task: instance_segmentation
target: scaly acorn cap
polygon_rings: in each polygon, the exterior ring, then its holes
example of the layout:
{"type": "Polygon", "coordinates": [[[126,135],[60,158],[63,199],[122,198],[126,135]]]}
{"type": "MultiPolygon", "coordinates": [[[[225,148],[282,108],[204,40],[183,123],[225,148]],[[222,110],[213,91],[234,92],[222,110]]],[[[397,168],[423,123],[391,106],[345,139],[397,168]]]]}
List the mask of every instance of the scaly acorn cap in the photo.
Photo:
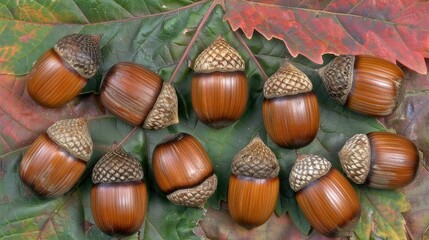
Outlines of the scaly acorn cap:
{"type": "Polygon", "coordinates": [[[289,178],[289,182],[292,189],[296,192],[300,190],[312,182],[327,174],[330,169],[332,165],[326,158],[316,155],[308,154],[304,154],[298,156],[294,165],[292,168],[289,178]]]}
{"type": "Polygon", "coordinates": [[[275,155],[268,146],[266,146],[259,136],[256,136],[251,142],[237,153],[233,158],[231,170],[234,175],[239,176],[239,175],[263,179],[277,177],[280,169],[278,161],[275,155]]]}
{"type": "Polygon", "coordinates": [[[57,54],[76,71],[81,76],[86,79],[93,77],[96,73],[99,67],[101,57],[101,53],[99,43],[102,35],[75,34],[71,34],[63,37],[55,44],[54,49],[57,54]]]}
{"type": "Polygon", "coordinates": [[[370,144],[368,136],[364,134],[356,134],[351,138],[347,141],[339,153],[339,158],[343,169],[347,176],[353,181],[358,184],[362,184],[365,182],[370,170],[371,155],[370,144]]]}
{"type": "Polygon", "coordinates": [[[223,37],[218,37],[215,41],[202,52],[200,54],[195,61],[193,68],[194,71],[198,73],[206,73],[218,71],[225,72],[244,71],[245,67],[244,61],[238,52],[225,41],[223,37]]]}
{"type": "Polygon", "coordinates": [[[130,154],[125,151],[120,145],[113,145],[111,150],[104,155],[97,163],[94,167],[92,175],[92,179],[93,183],[112,183],[127,182],[138,181],[142,180],[144,175],[142,167],[138,160],[130,154]]]}
{"type": "Polygon", "coordinates": [[[304,93],[312,91],[313,86],[309,78],[300,70],[287,61],[286,63],[281,66],[276,73],[273,74],[264,84],[263,91],[265,99],[266,98],[283,97],[281,96],[295,95],[300,93],[304,93]]]}
{"type": "Polygon", "coordinates": [[[167,82],[164,82],[160,93],[152,109],[149,113],[146,119],[145,119],[143,127],[149,129],[159,129],[175,124],[179,123],[178,112],[178,101],[176,92],[172,84],[167,82]]]}
{"type": "Polygon", "coordinates": [[[171,193],[167,195],[167,198],[173,203],[177,205],[181,205],[183,206],[203,208],[205,203],[209,197],[213,194],[217,187],[217,178],[215,174],[214,174],[197,186],[192,188],[180,189],[171,193]]]}
{"type": "Polygon", "coordinates": [[[347,98],[352,86],[353,82],[353,74],[354,64],[356,57],[353,55],[340,55],[331,61],[328,65],[321,69],[320,75],[329,94],[334,100],[343,105],[345,105],[347,98]]]}
{"type": "Polygon", "coordinates": [[[72,119],[60,120],[56,122],[51,126],[46,131],[49,137],[53,141],[73,156],[84,161],[88,161],[93,153],[93,143],[89,131],[86,120],[83,118],[76,119],[72,119]]]}

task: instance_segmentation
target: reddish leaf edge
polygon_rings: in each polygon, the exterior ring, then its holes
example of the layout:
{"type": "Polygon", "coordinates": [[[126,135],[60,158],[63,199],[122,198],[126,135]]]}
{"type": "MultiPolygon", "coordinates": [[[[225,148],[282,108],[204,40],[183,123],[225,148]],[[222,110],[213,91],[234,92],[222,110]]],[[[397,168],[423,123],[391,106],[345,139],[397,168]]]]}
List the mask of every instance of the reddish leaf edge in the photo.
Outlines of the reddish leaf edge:
{"type": "MultiPolygon", "coordinates": [[[[242,24],[236,25],[233,24],[231,19],[227,17],[224,17],[224,20],[228,22],[234,32],[238,31],[240,28],[248,39],[252,38],[255,31],[259,32],[263,36],[268,40],[270,40],[273,38],[283,41],[286,47],[290,53],[292,57],[296,58],[300,54],[306,57],[312,61],[317,64],[323,64],[323,55],[328,54],[333,54],[337,56],[344,54],[350,54],[350,52],[343,52],[339,51],[337,52],[331,51],[327,51],[321,54],[320,56],[312,57],[305,53],[295,52],[290,50],[289,44],[287,40],[272,35],[270,36],[260,29],[256,27],[251,30],[244,31],[242,24]]],[[[424,63],[429,58],[425,58],[421,53],[421,58],[414,60],[417,62],[416,66],[410,63],[398,61],[396,58],[396,63],[400,63],[412,70],[420,74],[424,75],[428,73],[428,69],[424,63]]],[[[375,54],[367,52],[358,53],[354,52],[355,55],[362,54],[371,55],[376,56],[382,58],[386,58],[386,56],[381,54],[375,54]]],[[[226,0],[221,0],[223,4],[222,5],[226,14],[228,11],[224,2],[226,0]]],[[[254,3],[255,5],[259,3],[254,3]]],[[[250,3],[248,4],[254,4],[250,3]]]]}

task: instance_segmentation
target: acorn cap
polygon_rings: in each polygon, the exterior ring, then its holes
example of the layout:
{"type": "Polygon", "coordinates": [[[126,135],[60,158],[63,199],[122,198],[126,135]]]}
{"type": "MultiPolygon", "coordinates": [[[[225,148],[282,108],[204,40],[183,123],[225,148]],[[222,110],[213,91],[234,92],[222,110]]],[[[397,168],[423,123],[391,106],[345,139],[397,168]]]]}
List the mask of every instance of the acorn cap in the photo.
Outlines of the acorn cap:
{"type": "Polygon", "coordinates": [[[130,154],[125,151],[120,145],[114,145],[111,150],[104,155],[97,163],[94,167],[92,175],[92,179],[93,183],[111,183],[139,181],[142,180],[144,175],[142,167],[138,160],[130,154]]]}
{"type": "Polygon", "coordinates": [[[371,154],[369,138],[364,134],[356,134],[351,138],[347,141],[339,153],[339,158],[343,169],[347,176],[353,181],[358,184],[362,184],[365,182],[370,170],[371,154]]]}
{"type": "Polygon", "coordinates": [[[171,202],[175,204],[184,206],[193,207],[203,208],[205,203],[212,194],[213,194],[217,187],[217,178],[215,174],[214,174],[208,178],[196,187],[177,190],[166,196],[171,202]]]}
{"type": "Polygon", "coordinates": [[[62,148],[75,157],[82,160],[87,161],[89,160],[93,152],[93,143],[89,131],[86,120],[83,118],[76,119],[72,119],[60,120],[56,122],[51,126],[46,131],[50,139],[52,140],[62,148]]]}
{"type": "Polygon", "coordinates": [[[251,142],[237,153],[233,158],[231,170],[234,175],[238,176],[238,175],[251,177],[265,179],[277,177],[280,169],[278,161],[275,155],[268,146],[266,146],[259,136],[256,136],[251,142]]]}
{"type": "Polygon", "coordinates": [[[312,91],[313,86],[309,78],[300,70],[287,61],[286,63],[281,66],[276,73],[273,74],[264,84],[263,91],[265,99],[266,98],[283,97],[281,96],[295,95],[300,93],[304,93],[312,91]]]}
{"type": "Polygon", "coordinates": [[[244,71],[245,67],[244,61],[238,52],[225,41],[223,37],[218,37],[213,43],[202,52],[200,54],[195,61],[193,68],[194,71],[198,73],[206,73],[218,71],[225,72],[244,71]]]}
{"type": "Polygon", "coordinates": [[[323,68],[322,72],[321,77],[328,92],[331,97],[336,101],[343,105],[345,105],[347,98],[352,86],[353,80],[353,73],[355,58],[355,56],[351,55],[341,55],[332,60],[328,65],[323,68]]]}
{"type": "Polygon", "coordinates": [[[292,168],[289,178],[289,182],[292,189],[296,192],[300,190],[312,182],[318,179],[326,174],[330,169],[332,165],[326,158],[316,155],[304,154],[298,156],[294,165],[292,168]]]}
{"type": "Polygon", "coordinates": [[[63,37],[55,44],[54,49],[57,54],[76,71],[77,71],[79,75],[86,79],[88,79],[94,76],[98,70],[101,57],[101,53],[99,43],[102,35],[75,34],[71,34],[63,37]]]}
{"type": "Polygon", "coordinates": [[[149,129],[158,129],[166,127],[175,124],[179,123],[178,114],[178,101],[176,92],[172,84],[167,82],[164,82],[160,93],[152,109],[149,113],[146,119],[145,119],[143,127],[149,129]]]}

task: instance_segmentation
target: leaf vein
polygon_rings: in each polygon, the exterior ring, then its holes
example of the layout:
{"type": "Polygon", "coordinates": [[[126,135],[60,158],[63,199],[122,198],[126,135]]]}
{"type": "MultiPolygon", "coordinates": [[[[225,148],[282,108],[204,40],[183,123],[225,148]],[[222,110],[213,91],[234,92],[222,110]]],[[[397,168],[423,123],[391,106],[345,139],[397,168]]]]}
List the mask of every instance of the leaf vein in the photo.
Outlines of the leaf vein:
{"type": "Polygon", "coordinates": [[[118,0],[113,0],[112,2],[117,5],[121,7],[123,9],[131,16],[135,17],[135,15],[134,15],[127,9],[123,6],[116,1],[118,0]]]}
{"type": "MultiPolygon", "coordinates": [[[[409,24],[398,24],[394,22],[390,21],[385,21],[380,19],[363,16],[355,14],[347,13],[343,13],[330,11],[300,7],[288,6],[277,5],[264,3],[254,2],[252,2],[248,4],[255,5],[259,5],[263,6],[274,7],[282,9],[290,9],[295,11],[297,10],[311,12],[322,14],[331,15],[345,16],[348,17],[356,18],[370,20],[368,21],[380,22],[387,25],[395,25],[410,26],[417,30],[423,31],[427,31],[429,30],[425,29],[409,24]]],[[[360,0],[361,3],[364,0],[360,0]]]]}
{"type": "MultiPolygon", "coordinates": [[[[32,22],[25,20],[20,20],[16,17],[12,20],[10,21],[18,22],[26,24],[43,25],[47,25],[51,26],[52,24],[61,25],[80,26],[78,25],[85,26],[90,26],[104,24],[115,23],[124,22],[128,22],[136,20],[156,17],[160,16],[167,15],[182,11],[188,9],[193,8],[200,5],[203,5],[208,2],[213,1],[211,0],[203,0],[183,7],[178,8],[168,11],[151,14],[132,17],[124,19],[119,19],[111,20],[96,22],[90,22],[82,12],[83,16],[85,17],[88,22],[89,23],[79,23],[57,22],[32,22]]],[[[82,11],[78,5],[76,6],[82,11]]]]}
{"type": "Polygon", "coordinates": [[[82,16],[83,16],[86,23],[90,23],[90,22],[89,20],[80,7],[76,2],[75,0],[71,1],[74,3],[77,8],[77,10],[78,8],[80,12],[82,16]]]}

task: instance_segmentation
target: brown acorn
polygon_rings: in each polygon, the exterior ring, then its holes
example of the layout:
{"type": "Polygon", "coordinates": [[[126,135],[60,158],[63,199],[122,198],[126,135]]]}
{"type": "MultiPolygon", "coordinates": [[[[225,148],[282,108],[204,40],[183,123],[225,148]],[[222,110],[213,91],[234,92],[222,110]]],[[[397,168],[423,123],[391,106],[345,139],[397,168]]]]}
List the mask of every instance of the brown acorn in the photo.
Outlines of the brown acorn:
{"type": "Polygon", "coordinates": [[[285,148],[295,149],[303,147],[311,143],[316,136],[319,128],[320,117],[317,97],[312,91],[312,84],[308,77],[301,71],[287,61],[283,66],[264,83],[264,100],[262,109],[263,113],[264,124],[268,134],[275,144],[285,148]]]}
{"type": "Polygon", "coordinates": [[[111,150],[100,159],[94,167],[92,175],[92,180],[94,184],[91,190],[91,208],[93,217],[98,228],[103,232],[109,235],[117,237],[124,237],[132,235],[139,230],[145,218],[148,203],[147,188],[143,178],[143,170],[141,165],[138,160],[128,153],[119,145],[114,145],[111,150]]]}
{"type": "Polygon", "coordinates": [[[27,86],[27,90],[30,96],[39,104],[48,107],[59,107],[69,102],[79,94],[86,84],[88,80],[95,75],[98,70],[101,56],[99,44],[102,35],[70,34],[60,39],[53,48],[47,51],[36,63],[33,67],[28,76],[27,86]]]}
{"type": "Polygon", "coordinates": [[[304,215],[311,225],[320,233],[329,237],[350,235],[360,215],[361,207],[357,193],[352,186],[342,174],[336,169],[331,167],[331,163],[324,158],[316,155],[299,155],[291,171],[289,178],[290,187],[295,191],[295,198],[304,215]]]}
{"type": "Polygon", "coordinates": [[[195,72],[192,79],[191,90],[191,98],[193,108],[199,120],[210,127],[217,128],[223,128],[237,121],[245,111],[248,97],[248,87],[247,78],[244,72],[245,66],[244,61],[237,51],[228,44],[222,37],[218,37],[212,44],[199,55],[195,61],[193,68],[195,72]]]}
{"type": "Polygon", "coordinates": [[[100,90],[100,96],[102,104],[115,115],[125,121],[135,126],[142,126],[148,129],[160,129],[175,124],[179,122],[178,115],[178,105],[176,92],[173,85],[167,82],[163,82],[159,75],[147,68],[141,65],[134,63],[122,62],[114,65],[108,72],[104,78],[103,84],[100,90]]]}
{"type": "Polygon", "coordinates": [[[402,101],[402,83],[404,75],[401,69],[393,63],[373,56],[360,55],[356,56],[350,55],[341,55],[333,60],[326,66],[318,71],[331,97],[339,103],[348,107],[352,110],[367,115],[377,117],[387,116],[393,113],[396,107],[402,101]]]}
{"type": "Polygon", "coordinates": [[[159,188],[166,194],[168,199],[175,204],[180,205],[203,208],[205,203],[214,192],[217,186],[217,179],[211,162],[207,153],[200,143],[191,135],[185,133],[181,133],[172,137],[157,145],[153,152],[153,171],[159,188]]]}
{"type": "Polygon", "coordinates": [[[356,134],[346,142],[339,154],[341,164],[346,175],[354,182],[358,184],[365,184],[370,187],[382,189],[393,189],[406,186],[414,180],[419,164],[419,154],[417,148],[409,139],[397,134],[385,132],[373,132],[366,134],[356,134]]]}
{"type": "Polygon", "coordinates": [[[61,195],[70,190],[77,182],[85,170],[87,161],[90,159],[93,151],[93,145],[89,131],[85,119],[81,118],[77,119],[59,120],[50,127],[32,143],[24,155],[19,167],[19,174],[23,182],[40,195],[46,197],[56,197],[61,195]]]}
{"type": "Polygon", "coordinates": [[[258,135],[244,148],[239,151],[233,158],[228,190],[228,204],[229,212],[234,221],[245,227],[250,228],[256,227],[265,223],[271,216],[273,212],[278,198],[279,190],[279,180],[278,175],[280,167],[275,155],[263,142],[258,135]]]}

